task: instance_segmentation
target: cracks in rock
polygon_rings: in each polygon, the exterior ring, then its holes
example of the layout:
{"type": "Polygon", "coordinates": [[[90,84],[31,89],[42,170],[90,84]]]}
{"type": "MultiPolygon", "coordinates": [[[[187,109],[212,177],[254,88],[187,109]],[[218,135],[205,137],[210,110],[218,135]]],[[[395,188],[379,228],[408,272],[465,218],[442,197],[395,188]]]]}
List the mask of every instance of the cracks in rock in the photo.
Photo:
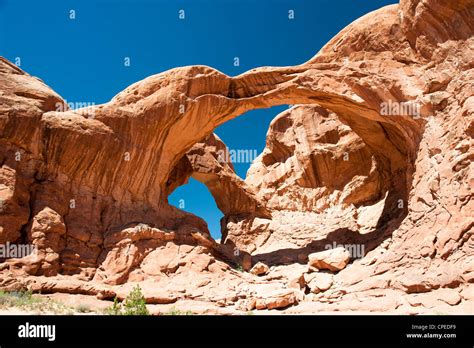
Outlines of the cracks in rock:
{"type": "MultiPolygon", "coordinates": [[[[29,195],[28,205],[29,213],[27,222],[21,226],[20,231],[20,240],[22,244],[28,244],[28,228],[32,226],[34,215],[34,210],[36,199],[36,190],[43,180],[35,179],[40,170],[36,170],[33,176],[33,182],[30,186],[28,191],[29,195]]],[[[17,178],[18,180],[18,175],[17,178]]]]}

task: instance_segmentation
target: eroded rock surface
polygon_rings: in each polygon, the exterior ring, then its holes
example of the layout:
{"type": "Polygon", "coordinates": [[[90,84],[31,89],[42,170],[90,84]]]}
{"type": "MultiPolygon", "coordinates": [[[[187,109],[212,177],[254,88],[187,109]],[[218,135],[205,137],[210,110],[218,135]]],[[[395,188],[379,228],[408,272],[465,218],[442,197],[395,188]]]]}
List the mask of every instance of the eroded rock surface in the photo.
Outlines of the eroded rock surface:
{"type": "Polygon", "coordinates": [[[30,76],[6,60],[0,59],[0,242],[35,244],[38,253],[19,259],[8,259],[0,265],[0,288],[9,290],[27,288],[44,293],[58,292],[96,296],[101,299],[122,298],[139,282],[149,304],[208,303],[212,308],[226,308],[228,314],[279,309],[294,313],[377,311],[401,313],[474,313],[472,289],[474,279],[473,198],[474,74],[473,1],[401,0],[400,5],[386,6],[359,19],[340,32],[309,61],[294,67],[261,67],[232,78],[206,66],[175,68],[133,84],[107,103],[82,110],[64,110],[64,100],[37,78],[30,76]],[[268,133],[266,148],[252,166],[245,181],[237,177],[230,162],[218,158],[227,148],[212,132],[217,126],[249,110],[283,104],[296,105],[275,118],[268,133]],[[224,215],[222,245],[212,240],[203,219],[168,205],[167,196],[192,176],[207,185],[224,215]],[[311,255],[329,249],[345,248],[350,257],[346,266],[320,273],[310,269],[311,255]],[[259,262],[268,266],[259,276],[246,272],[259,262]]]}

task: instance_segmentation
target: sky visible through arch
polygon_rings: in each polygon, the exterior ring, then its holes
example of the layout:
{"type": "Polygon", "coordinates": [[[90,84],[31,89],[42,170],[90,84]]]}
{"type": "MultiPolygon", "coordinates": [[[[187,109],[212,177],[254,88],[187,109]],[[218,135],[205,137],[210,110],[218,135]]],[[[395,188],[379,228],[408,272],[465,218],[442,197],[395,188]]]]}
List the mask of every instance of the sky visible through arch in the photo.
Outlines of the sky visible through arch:
{"type": "MultiPolygon", "coordinates": [[[[0,0],[0,55],[20,64],[21,68],[30,74],[39,77],[70,103],[104,103],[129,85],[150,75],[159,73],[174,67],[190,65],[207,65],[233,76],[259,66],[281,66],[301,64],[314,56],[321,47],[348,24],[366,13],[397,1],[393,0],[194,0],[179,1],[161,0],[48,0],[40,1],[0,0]],[[289,10],[294,11],[294,19],[289,18],[289,10]],[[184,10],[184,19],[180,19],[180,10],[184,10]],[[235,66],[235,57],[239,57],[239,66],[235,66]],[[128,57],[130,65],[125,65],[128,57]]],[[[215,131],[230,149],[255,150],[259,153],[263,150],[269,123],[285,106],[252,111],[221,126],[215,131]]],[[[191,179],[190,184],[178,188],[169,198],[170,203],[176,205],[183,199],[184,209],[205,219],[214,238],[220,238],[220,219],[222,215],[205,186],[191,179]]],[[[244,178],[250,163],[235,164],[237,174],[244,178]]]]}

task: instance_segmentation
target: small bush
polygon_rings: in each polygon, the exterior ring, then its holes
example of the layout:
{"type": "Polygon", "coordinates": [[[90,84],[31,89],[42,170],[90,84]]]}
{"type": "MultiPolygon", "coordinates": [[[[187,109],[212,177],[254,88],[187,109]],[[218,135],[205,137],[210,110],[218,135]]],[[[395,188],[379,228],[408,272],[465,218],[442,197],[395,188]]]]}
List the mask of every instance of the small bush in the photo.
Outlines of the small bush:
{"type": "Polygon", "coordinates": [[[2,290],[0,293],[0,304],[5,306],[28,307],[42,302],[42,299],[33,297],[32,291],[18,291],[6,292],[2,290]]]}
{"type": "Polygon", "coordinates": [[[15,291],[7,292],[0,289],[0,307],[15,307],[24,310],[39,312],[48,312],[66,314],[72,314],[72,310],[68,307],[61,303],[48,299],[33,296],[32,291],[15,291]]]}
{"type": "Polygon", "coordinates": [[[76,311],[80,313],[86,313],[91,312],[91,309],[86,305],[80,304],[82,305],[80,305],[76,307],[76,311]]]}
{"type": "Polygon", "coordinates": [[[105,310],[105,313],[111,315],[122,315],[121,306],[122,305],[118,302],[118,298],[116,296],[114,299],[113,305],[105,310]]]}
{"type": "Polygon", "coordinates": [[[150,314],[146,306],[146,302],[144,297],[141,291],[141,288],[137,285],[127,297],[124,305],[125,315],[148,315],[150,314]]]}
{"type": "Polygon", "coordinates": [[[165,315],[193,315],[193,312],[189,311],[183,311],[179,310],[174,307],[173,307],[167,312],[162,314],[165,315]]]}
{"type": "Polygon", "coordinates": [[[141,288],[137,285],[128,295],[125,300],[121,304],[115,296],[114,302],[112,306],[106,309],[105,313],[112,315],[150,315],[146,305],[145,299],[141,291],[141,288]]]}

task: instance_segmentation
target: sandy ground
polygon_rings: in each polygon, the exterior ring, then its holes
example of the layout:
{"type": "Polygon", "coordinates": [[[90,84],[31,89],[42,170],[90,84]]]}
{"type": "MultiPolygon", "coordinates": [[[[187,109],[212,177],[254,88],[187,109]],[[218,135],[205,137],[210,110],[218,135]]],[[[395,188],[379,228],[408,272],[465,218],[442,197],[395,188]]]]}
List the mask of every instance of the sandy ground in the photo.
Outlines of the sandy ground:
{"type": "MultiPolygon", "coordinates": [[[[302,302],[297,305],[281,310],[254,310],[249,312],[241,311],[227,307],[221,307],[209,302],[190,300],[182,300],[175,303],[167,304],[148,304],[147,307],[151,315],[157,315],[168,314],[171,312],[183,314],[189,313],[201,315],[317,315],[365,315],[388,314],[410,315],[439,314],[457,315],[461,314],[472,313],[474,308],[474,301],[469,301],[457,306],[452,306],[446,305],[443,309],[442,313],[438,313],[432,309],[426,308],[423,310],[419,308],[401,307],[393,311],[356,311],[344,310],[330,311],[318,302],[302,302]]],[[[30,310],[14,307],[0,307],[0,315],[103,315],[106,308],[112,306],[113,302],[111,301],[100,300],[93,296],[57,293],[46,295],[33,295],[36,297],[40,297],[47,301],[48,299],[60,304],[64,307],[64,310],[54,311],[45,310],[44,306],[39,305],[37,310],[30,310]]]]}

